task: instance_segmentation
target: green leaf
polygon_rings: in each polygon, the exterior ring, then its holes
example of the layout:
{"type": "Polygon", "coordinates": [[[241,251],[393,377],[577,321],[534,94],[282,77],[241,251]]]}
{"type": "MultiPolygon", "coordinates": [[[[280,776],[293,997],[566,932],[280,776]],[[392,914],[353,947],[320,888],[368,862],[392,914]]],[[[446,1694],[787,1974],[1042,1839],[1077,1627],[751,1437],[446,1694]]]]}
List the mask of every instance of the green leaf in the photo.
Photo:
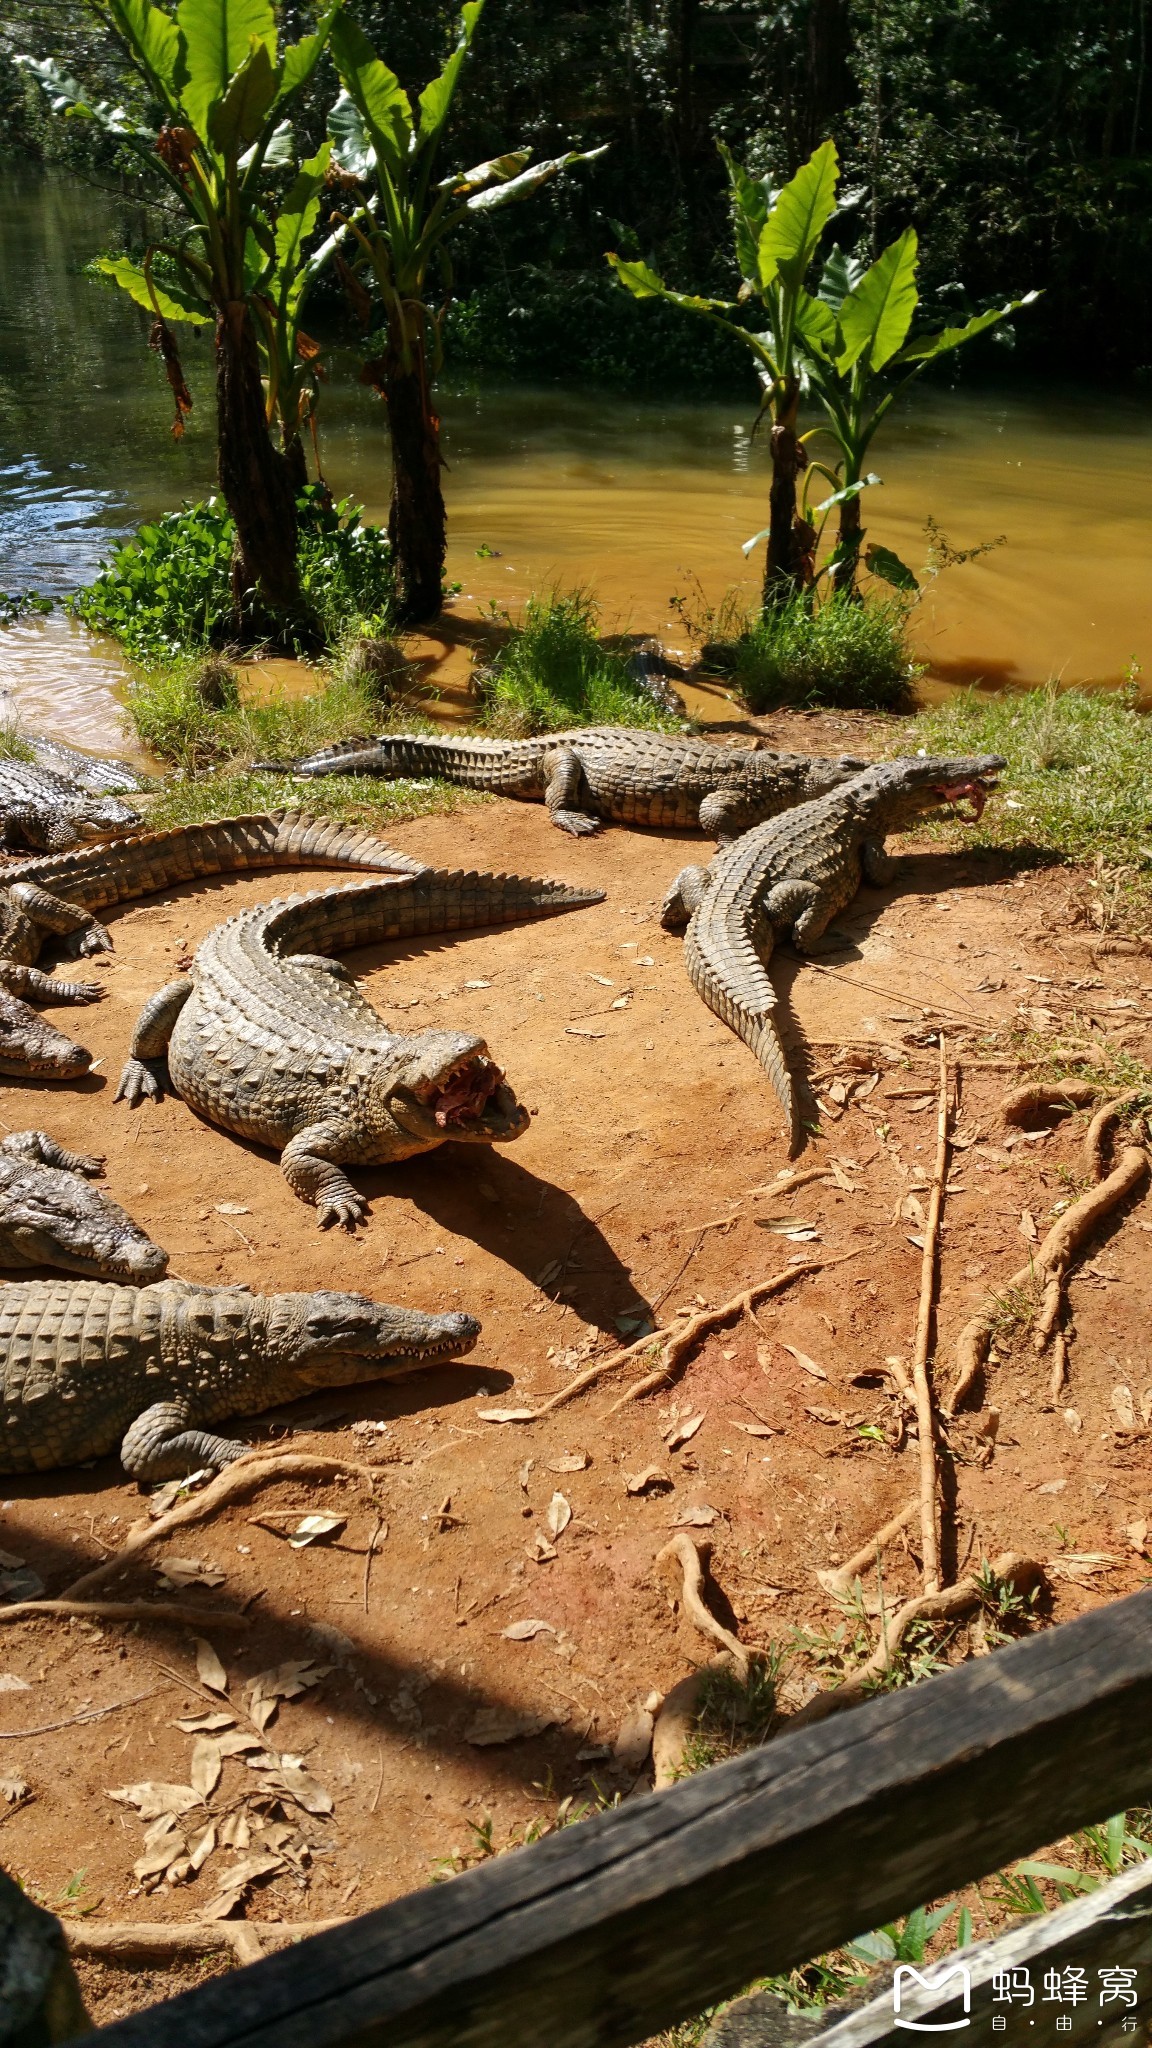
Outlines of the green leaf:
{"type": "Polygon", "coordinates": [[[362,116],[380,166],[395,178],[407,161],[413,129],[411,105],[395,74],[376,54],[366,34],[342,11],[334,22],[331,39],[333,55],[341,80],[362,116]]]}
{"type": "Polygon", "coordinates": [[[760,237],[776,196],[767,180],[753,178],[735,159],[725,144],[721,141],[719,148],[728,175],[733,214],[734,237],[738,264],[744,281],[756,285],[759,281],[758,250],[760,237]]]}
{"type": "Polygon", "coordinates": [[[1054,1863],[1031,1859],[1014,1866],[1014,1875],[1043,1879],[1082,1893],[1090,1892],[1099,1888],[1102,1881],[1097,1875],[1054,1863]]]}
{"type": "Polygon", "coordinates": [[[460,35],[455,49],[440,74],[428,83],[420,95],[419,137],[421,142],[434,141],[440,133],[452,104],[462,68],[483,9],[484,0],[468,0],[461,13],[460,35]]]}
{"type": "Polygon", "coordinates": [[[151,133],[139,127],[123,109],[106,101],[93,102],[82,85],[68,74],[52,59],[37,59],[27,55],[16,55],[12,61],[35,77],[48,96],[52,112],[80,118],[90,118],[110,133],[131,138],[151,133]]]}
{"type": "Polygon", "coordinates": [[[896,589],[911,591],[919,590],[919,583],[914,574],[893,551],[881,546],[870,545],[865,549],[864,564],[869,571],[896,589]]]}
{"type": "Polygon", "coordinates": [[[1035,302],[1040,295],[1039,291],[1030,291],[1021,298],[1010,302],[999,308],[974,316],[962,327],[948,327],[931,336],[916,337],[902,349],[898,358],[898,362],[925,364],[940,355],[949,352],[1035,302]]]}
{"type": "Polygon", "coordinates": [[[839,318],[843,347],[836,366],[842,374],[866,357],[866,368],[877,372],[895,355],[905,341],[919,297],[916,282],[918,242],[915,230],[910,228],[885,250],[841,304],[839,318]]]}
{"type": "Polygon", "coordinates": [[[259,137],[267,116],[277,97],[278,81],[267,46],[253,38],[248,57],[233,77],[223,98],[209,109],[207,124],[208,138],[223,157],[234,157],[259,137]]]}
{"type": "Polygon", "coordinates": [[[180,32],[172,18],[160,8],[151,5],[148,0],[107,0],[110,19],[151,79],[158,82],[168,95],[174,92],[180,57],[180,32]]]}
{"type": "MultiPolygon", "coordinates": [[[[291,121],[286,119],[274,129],[264,150],[262,161],[264,168],[283,168],[293,163],[295,152],[294,135],[291,121]]],[[[238,168],[243,172],[250,167],[256,155],[255,144],[238,158],[238,168]]],[[[278,100],[284,96],[280,93],[278,100]]]]}
{"type": "Polygon", "coordinates": [[[375,160],[368,128],[355,101],[344,90],[329,111],[328,128],[341,168],[352,176],[365,180],[370,176],[375,160]]]}
{"type": "Polygon", "coordinates": [[[973,1919],[970,1909],[965,1906],[961,1910],[957,1925],[956,1944],[957,1948],[961,1949],[970,1945],[973,1938],[973,1919]]]}
{"type": "Polygon", "coordinates": [[[825,261],[817,291],[818,298],[838,313],[844,300],[860,281],[866,266],[835,244],[825,261]]]}
{"type": "Polygon", "coordinates": [[[182,60],[176,76],[183,110],[198,135],[206,137],[210,109],[225,96],[233,77],[248,60],[253,37],[265,45],[273,63],[276,55],[276,28],[270,0],[180,0],[176,19],[183,36],[182,60]]]}
{"type": "Polygon", "coordinates": [[[505,182],[517,175],[530,160],[531,150],[525,149],[507,153],[500,157],[488,160],[462,173],[455,173],[439,181],[437,189],[450,192],[453,197],[463,198],[493,182],[505,182]]]}
{"type": "Polygon", "coordinates": [[[327,166],[331,153],[331,143],[325,142],[314,156],[302,163],[296,177],[284,198],[275,223],[275,260],[278,277],[283,278],[301,268],[303,246],[316,224],[327,166]]]}
{"type": "Polygon", "coordinates": [[[87,267],[90,272],[111,279],[136,303],[152,314],[170,321],[182,321],[197,325],[208,324],[214,316],[204,301],[168,282],[162,285],[153,277],[150,291],[148,279],[142,268],[126,256],[113,257],[98,257],[87,267]]]}
{"type": "Polygon", "coordinates": [[[857,497],[867,488],[880,485],[883,481],[877,473],[869,473],[865,478],[839,489],[814,508],[819,513],[824,513],[843,503],[847,502],[857,497]]]}
{"type": "Polygon", "coordinates": [[[800,288],[823,231],[835,208],[838,173],[838,159],[835,144],[830,140],[823,142],[781,192],[760,235],[758,253],[760,280],[765,287],[778,275],[790,289],[800,288]]]}
{"type": "Polygon", "coordinates": [[[689,310],[705,312],[733,310],[730,303],[677,292],[668,287],[660,277],[644,261],[623,259],[614,253],[608,253],[606,259],[623,285],[638,299],[658,297],[689,310]]]}
{"type": "Polygon", "coordinates": [[[587,152],[571,151],[560,157],[535,164],[513,178],[470,196],[464,202],[464,209],[470,213],[492,211],[528,196],[572,164],[592,161],[605,153],[608,144],[587,152]]]}
{"type": "Polygon", "coordinates": [[[302,87],[310,77],[329,39],[340,1],[336,0],[334,4],[322,18],[315,33],[302,38],[283,52],[280,69],[280,81],[277,103],[281,103],[302,87]]]}
{"type": "Polygon", "coordinates": [[[742,552],[747,558],[757,546],[767,541],[770,535],[771,527],[766,527],[742,544],[742,552]]]}
{"type": "Polygon", "coordinates": [[[877,1929],[845,1944],[846,1952],[858,1960],[869,1964],[873,1964],[895,1960],[897,1952],[896,1945],[891,1936],[885,1929],[877,1929]]]}
{"type": "Polygon", "coordinates": [[[831,308],[820,299],[811,297],[806,291],[799,290],[794,317],[794,331],[804,346],[814,355],[831,356],[837,337],[837,325],[835,315],[831,308]]]}

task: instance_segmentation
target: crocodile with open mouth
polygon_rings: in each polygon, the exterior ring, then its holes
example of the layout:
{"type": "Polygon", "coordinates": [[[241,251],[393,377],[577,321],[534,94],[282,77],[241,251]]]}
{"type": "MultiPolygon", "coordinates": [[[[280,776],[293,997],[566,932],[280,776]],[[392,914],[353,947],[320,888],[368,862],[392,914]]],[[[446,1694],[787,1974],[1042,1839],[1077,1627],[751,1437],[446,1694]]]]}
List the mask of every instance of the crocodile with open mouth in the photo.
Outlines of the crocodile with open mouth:
{"type": "Polygon", "coordinates": [[[372,775],[386,778],[439,777],[454,784],[515,799],[543,801],[553,824],[575,836],[597,832],[602,820],[669,829],[699,829],[723,841],[765,819],[840,785],[867,764],[857,757],[824,758],[718,744],[690,736],[623,727],[588,727],[513,740],[386,733],[372,740],[345,740],[289,765],[289,772],[308,778],[330,775],[372,775]]]}
{"type": "Polygon", "coordinates": [[[427,870],[414,875],[317,892],[245,910],[211,932],[199,947],[189,975],[163,987],[141,1012],[117,1095],[133,1104],[170,1088],[208,1121],[280,1152],[282,1171],[294,1193],[317,1208],[319,1222],[355,1228],[367,1207],[341,1167],[395,1163],[449,1141],[506,1144],[522,1134],[529,1120],[481,1037],[462,1031],[392,1032],[331,953],[382,941],[538,918],[601,901],[604,892],[522,877],[427,870]]]}
{"type": "Polygon", "coordinates": [[[98,1001],[105,991],[99,982],[59,980],[36,967],[43,947],[54,939],[60,952],[77,956],[112,950],[112,938],[92,913],[196,880],[275,867],[326,866],[415,874],[424,864],[397,851],[368,832],[292,811],[245,816],[140,834],[18,864],[0,878],[0,1073],[49,1080],[76,1079],[91,1068],[92,1054],[35,1012],[29,1003],[81,1004],[98,1001]]]}
{"type": "Polygon", "coordinates": [[[105,1456],[118,1447],[125,1470],[140,1481],[158,1480],[206,1467],[218,1469],[242,1455],[249,1446],[211,1433],[204,1426],[234,1415],[252,1415],[323,1389],[369,1382],[458,1357],[474,1348],[481,1325],[465,1313],[428,1314],[344,1292],[253,1294],[242,1287],[214,1287],[169,1280],[137,1289],[94,1280],[13,1283],[0,1291],[0,1474],[44,1471],[105,1456]]]}
{"type": "Polygon", "coordinates": [[[790,936],[801,952],[815,952],[833,917],[853,899],[863,879],[881,886],[892,880],[896,864],[884,850],[884,836],[956,807],[967,797],[977,819],[1004,759],[994,754],[955,759],[908,758],[873,765],[841,788],[757,827],[718,853],[708,865],[683,868],[665,899],[660,918],[666,930],[685,929],[685,960],[691,981],[706,1004],[750,1046],[769,1077],[786,1115],[792,1155],[802,1146],[803,1134],[796,1094],[775,1019],[777,999],[767,968],[776,940],[790,936]]]}

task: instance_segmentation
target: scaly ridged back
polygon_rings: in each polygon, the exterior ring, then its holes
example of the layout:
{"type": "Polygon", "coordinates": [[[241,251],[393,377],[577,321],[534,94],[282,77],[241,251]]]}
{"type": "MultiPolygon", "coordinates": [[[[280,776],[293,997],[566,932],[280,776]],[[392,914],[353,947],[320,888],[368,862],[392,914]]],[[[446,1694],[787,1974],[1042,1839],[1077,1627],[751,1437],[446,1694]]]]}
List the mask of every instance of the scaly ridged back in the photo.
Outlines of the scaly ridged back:
{"type": "MultiPolygon", "coordinates": [[[[684,957],[689,976],[701,999],[751,1048],[770,1080],[786,1117],[791,1150],[799,1143],[799,1116],[794,1087],[775,1019],[777,1000],[765,960],[753,942],[745,911],[729,899],[718,903],[715,890],[709,890],[690,920],[684,939],[684,957]]],[[[772,936],[770,927],[765,927],[763,948],[770,953],[772,936]]]]}
{"type": "Polygon", "coordinates": [[[204,877],[283,866],[332,865],[416,875],[424,864],[399,852],[363,829],[338,825],[302,812],[258,814],[128,836],[111,842],[26,861],[5,871],[2,886],[26,881],[92,912],[204,877]]]}

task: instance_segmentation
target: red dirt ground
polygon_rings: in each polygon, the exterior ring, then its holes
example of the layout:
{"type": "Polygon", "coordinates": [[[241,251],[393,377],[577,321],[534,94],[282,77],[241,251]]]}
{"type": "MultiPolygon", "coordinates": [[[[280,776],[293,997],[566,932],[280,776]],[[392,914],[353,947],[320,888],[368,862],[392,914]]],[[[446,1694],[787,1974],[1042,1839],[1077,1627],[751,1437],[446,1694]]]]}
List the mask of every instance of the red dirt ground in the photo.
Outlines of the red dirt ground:
{"type": "MultiPolygon", "coordinates": [[[[478,1029],[535,1115],[523,1140],[493,1154],[452,1147],[364,1180],[374,1213],[355,1238],[320,1232],[267,1155],[199,1122],[179,1100],[131,1113],[111,1100],[137,1008],[218,920],[276,893],[268,877],[198,885],[114,919],[115,952],[94,964],[109,999],[74,1020],[104,1064],[82,1085],[0,1087],[0,1121],[108,1155],[107,1188],[170,1250],[175,1274],[266,1289],[335,1286],[427,1307],[462,1305],[484,1319],[482,1342],[466,1363],[396,1383],[337,1392],[244,1427],[253,1439],[377,1462],[374,1498],[357,1482],[277,1484],[151,1553],[198,1560],[223,1578],[166,1596],[246,1614],[250,1627],[206,1632],[227,1668],[234,1705],[247,1678],[294,1657],[332,1667],[268,1726],[269,1741],[303,1759],[334,1809],[302,1820],[290,1860],[248,1892],[248,1916],[291,1923],[362,1911],[427,1882],[438,1863],[471,1855],[489,1819],[496,1848],[555,1818],[560,1801],[630,1791],[636,1777],[601,1755],[628,1714],[707,1655],[654,1561],[681,1512],[705,1506],[720,1609],[754,1647],[809,1637],[783,1684],[785,1709],[809,1697],[820,1677],[813,1641],[842,1619],[817,1582],[916,1491],[917,1453],[859,1433],[894,1414],[880,1386],[855,1382],[891,1354],[909,1357],[921,1266],[906,1204],[932,1163],[935,1053],[922,1041],[941,1023],[965,1043],[1020,1020],[1053,1033],[1074,1009],[1146,1059],[1152,1036],[1152,966],[1142,957],[1096,955],[1063,918],[1069,876],[920,847],[887,891],[864,890],[839,925],[852,942],[820,972],[782,954],[775,971],[829,1114],[801,1166],[836,1159],[842,1184],[771,1192],[786,1159],[776,1106],[752,1058],[695,997],[656,910],[669,878],[702,842],[618,829],[578,842],[551,829],[541,807],[492,804],[395,828],[394,843],[435,862],[558,876],[603,887],[603,904],[541,925],[365,952],[354,965],[386,1019],[478,1029]],[[721,1300],[801,1254],[853,1257],[709,1339],[671,1390],[608,1416],[627,1371],[528,1427],[483,1422],[483,1409],[534,1405],[617,1340],[618,1319],[721,1300]],[[465,1734],[480,1709],[502,1706],[548,1723],[537,1735],[479,1748],[465,1734]],[[317,1510],[346,1518],[331,1539],[294,1551],[280,1532],[317,1510]],[[834,1062],[881,1076],[868,1097],[837,1115],[834,1062]],[[556,1492],[572,1512],[545,1562],[534,1554],[556,1492]],[[648,1465],[667,1473],[672,1489],[636,1498],[624,1482],[648,1465]],[[679,1451],[663,1444],[670,1422],[703,1412],[703,1425],[679,1451]],[[820,1232],[802,1246],[763,1226],[784,1214],[820,1232]],[[527,1618],[551,1625],[526,1641],[501,1632],[527,1618]]],[[[1049,1562],[1053,1620],[1145,1583],[1152,1488],[1146,1451],[1152,1212],[1143,1201],[1115,1217],[1074,1275],[1070,1389],[1055,1408],[1030,1342],[1006,1341],[984,1395],[1001,1409],[996,1454],[982,1466],[973,1427],[961,1430],[945,1562],[954,1574],[1010,1546],[1049,1562]]],[[[30,1787],[3,1819],[0,1857],[44,1903],[97,1920],[195,1920],[242,1851],[218,1847],[199,1874],[149,1892],[132,1875],[146,1829],[108,1789],[147,1779],[187,1784],[194,1737],[173,1723],[212,1705],[197,1690],[191,1633],[178,1627],[41,1619],[9,1623],[0,1637],[0,1670],[27,1681],[0,1713],[0,1769],[30,1787]],[[16,1733],[141,1695],[99,1721],[21,1738],[16,1733]]],[[[943,1246],[937,1381],[947,1387],[956,1332],[987,1292],[1023,1263],[1030,1217],[1041,1234],[1077,1163],[1083,1115],[1036,1139],[1008,1131],[997,1108],[1013,1071],[967,1054],[943,1246]]],[[[142,1498],[111,1458],[94,1467],[5,1482],[0,1541],[57,1592],[120,1541],[142,1498]]],[[[194,1981],[197,1971],[83,1967],[93,2015],[105,2020],[194,1981]]],[[[866,720],[807,718],[773,730],[830,748],[870,731],[866,720]]],[[[240,1756],[228,1759],[210,1805],[221,1812],[259,1781],[240,1756]]],[[[915,1560],[896,1552],[885,1573],[889,1591],[915,1587],[915,1560]]],[[[149,1597],[158,1573],[145,1559],[116,1592],[149,1597]]]]}

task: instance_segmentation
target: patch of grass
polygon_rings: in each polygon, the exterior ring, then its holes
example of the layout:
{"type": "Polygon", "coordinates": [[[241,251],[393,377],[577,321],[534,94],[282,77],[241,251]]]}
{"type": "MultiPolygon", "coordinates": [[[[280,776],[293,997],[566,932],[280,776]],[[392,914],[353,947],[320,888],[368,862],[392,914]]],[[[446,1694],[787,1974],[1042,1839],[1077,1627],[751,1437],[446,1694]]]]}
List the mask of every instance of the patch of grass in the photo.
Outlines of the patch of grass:
{"type": "Polygon", "coordinates": [[[734,644],[733,689],[755,714],[788,704],[908,711],[913,703],[912,685],[919,670],[912,657],[909,640],[910,602],[900,595],[849,602],[839,599],[818,600],[803,592],[747,621],[734,644]]]}
{"type": "MultiPolygon", "coordinates": [[[[232,582],[235,527],[222,501],[212,497],[142,526],[134,537],[117,547],[92,584],[69,600],[69,609],[91,629],[111,634],[139,661],[158,662],[191,649],[227,644],[235,635],[232,582]]],[[[360,509],[349,499],[333,505],[319,486],[309,486],[297,500],[299,543],[298,561],[302,592],[327,645],[335,646],[354,618],[366,620],[375,631],[385,630],[394,599],[394,576],[388,540],[379,529],[361,524],[360,509]]],[[[255,611],[245,620],[245,641],[253,642],[278,629],[255,611]]]]}
{"type": "Polygon", "coordinates": [[[148,809],[149,828],[160,829],[234,816],[286,809],[314,812],[338,823],[359,824],[376,831],[423,815],[446,813],[493,800],[486,796],[431,779],[389,782],[361,777],[325,777],[322,782],[305,782],[273,772],[226,770],[214,773],[180,774],[166,781],[148,809]]]}
{"type": "Polygon", "coordinates": [[[747,1675],[743,1680],[735,1671],[722,1666],[706,1674],[695,1731],[685,1746],[678,1776],[689,1776],[764,1742],[773,1730],[777,1719],[776,1691],[786,1658],[784,1652],[773,1649],[767,1657],[752,1657],[747,1675]]]}
{"type": "Polygon", "coordinates": [[[0,758],[32,762],[35,758],[34,750],[27,739],[21,731],[15,718],[0,720],[0,758]]]}
{"type": "Polygon", "coordinates": [[[589,592],[556,590],[529,598],[522,618],[512,629],[508,642],[478,678],[483,707],[482,724],[487,733],[518,738],[579,725],[618,725],[683,732],[685,721],[658,708],[633,674],[626,657],[603,647],[597,636],[598,606],[589,592]]]}
{"type": "Polygon", "coordinates": [[[1136,711],[1135,690],[1094,691],[1050,688],[988,697],[970,691],[948,705],[924,710],[901,738],[900,747],[944,754],[996,752],[1007,758],[1003,797],[989,805],[978,828],[965,827],[965,845],[1007,848],[1096,866],[1086,899],[1074,913],[1081,922],[1113,927],[1123,923],[1146,927],[1152,922],[1152,720],[1136,711]]]}
{"type": "Polygon", "coordinates": [[[1152,1069],[1142,1060],[1105,1037],[1093,1034],[1089,1022],[1072,1012],[1055,1040],[1029,1029],[1011,1033],[1008,1047],[1031,1078],[1055,1081],[1072,1078],[1090,1081],[1100,1088],[1103,1099],[1133,1092],[1132,1111],[1152,1110],[1152,1069]],[[1084,1037],[1076,1037],[1078,1026],[1084,1031],[1084,1037]]]}
{"type": "Polygon", "coordinates": [[[216,659],[184,658],[141,673],[128,689],[128,707],[139,736],[151,750],[187,774],[227,764],[245,768],[258,761],[290,759],[352,734],[373,732],[380,726],[380,705],[361,681],[319,678],[315,693],[299,697],[275,696],[267,703],[241,703],[238,675],[216,659]]]}

